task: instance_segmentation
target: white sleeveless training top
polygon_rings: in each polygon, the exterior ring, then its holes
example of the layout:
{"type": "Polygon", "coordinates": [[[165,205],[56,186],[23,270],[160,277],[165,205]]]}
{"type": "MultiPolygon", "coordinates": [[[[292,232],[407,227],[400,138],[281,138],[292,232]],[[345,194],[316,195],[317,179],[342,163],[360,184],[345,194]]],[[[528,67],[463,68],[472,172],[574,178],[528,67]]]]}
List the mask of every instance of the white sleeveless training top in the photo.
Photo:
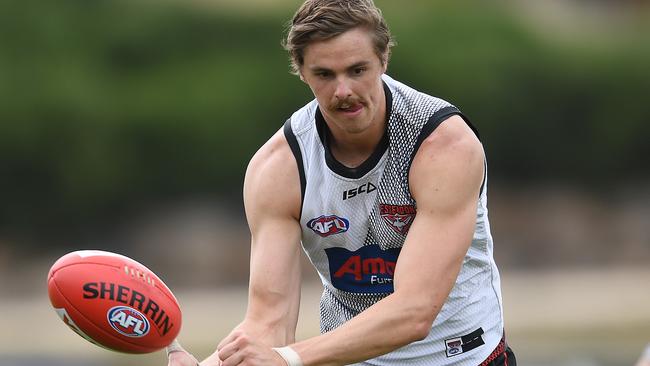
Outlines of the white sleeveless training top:
{"type": "MultiPolygon", "coordinates": [[[[383,79],[387,105],[387,130],[375,152],[360,166],[353,169],[345,167],[333,158],[327,144],[329,132],[315,99],[299,110],[285,123],[284,132],[298,164],[302,193],[301,227],[303,248],[319,274],[324,288],[320,304],[321,333],[336,328],[386,296],[393,292],[393,274],[400,251],[417,211],[417,203],[409,192],[408,173],[414,156],[423,140],[444,120],[456,114],[468,121],[457,108],[445,101],[419,92],[384,75],[383,79]]],[[[454,287],[434,322],[427,338],[357,365],[393,366],[398,365],[458,365],[477,366],[489,356],[504,335],[499,274],[493,258],[493,245],[487,214],[486,179],[481,188],[477,209],[475,233],[454,287]]],[[[437,285],[432,278],[431,286],[437,285]]]]}

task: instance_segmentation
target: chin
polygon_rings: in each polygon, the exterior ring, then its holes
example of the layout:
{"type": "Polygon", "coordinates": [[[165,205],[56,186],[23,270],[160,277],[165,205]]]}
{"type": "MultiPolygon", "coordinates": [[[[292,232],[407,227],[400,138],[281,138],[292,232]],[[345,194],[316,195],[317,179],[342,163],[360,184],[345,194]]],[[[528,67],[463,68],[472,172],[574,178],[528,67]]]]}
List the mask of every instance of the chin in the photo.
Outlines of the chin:
{"type": "Polygon", "coordinates": [[[368,130],[371,124],[363,122],[361,123],[348,123],[343,126],[345,131],[348,133],[353,134],[357,134],[362,133],[368,130]]]}

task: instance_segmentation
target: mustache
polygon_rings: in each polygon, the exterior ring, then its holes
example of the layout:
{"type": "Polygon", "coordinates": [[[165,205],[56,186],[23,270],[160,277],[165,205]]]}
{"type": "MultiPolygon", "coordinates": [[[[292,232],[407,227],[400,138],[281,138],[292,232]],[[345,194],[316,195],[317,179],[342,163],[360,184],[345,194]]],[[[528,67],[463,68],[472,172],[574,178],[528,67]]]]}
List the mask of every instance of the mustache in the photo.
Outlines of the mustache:
{"type": "Polygon", "coordinates": [[[348,97],[348,98],[337,100],[331,105],[332,109],[348,108],[354,105],[358,104],[362,102],[360,98],[354,97],[348,97]]]}

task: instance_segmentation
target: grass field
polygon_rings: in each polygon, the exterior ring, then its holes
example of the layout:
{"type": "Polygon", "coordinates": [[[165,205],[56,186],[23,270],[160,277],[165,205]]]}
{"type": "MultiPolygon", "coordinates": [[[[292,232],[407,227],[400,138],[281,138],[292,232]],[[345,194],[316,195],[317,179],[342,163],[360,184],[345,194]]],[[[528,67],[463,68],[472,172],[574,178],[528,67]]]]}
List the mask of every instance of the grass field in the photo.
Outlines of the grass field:
{"type": "MultiPolygon", "coordinates": [[[[529,272],[506,272],[503,276],[503,292],[509,342],[517,353],[520,365],[597,366],[632,365],[650,339],[650,292],[647,285],[650,281],[650,270],[618,269],[588,270],[529,272]]],[[[0,321],[6,330],[0,334],[0,366],[32,366],[85,365],[89,366],[138,365],[167,365],[163,351],[148,355],[123,355],[101,349],[85,341],[72,332],[60,321],[51,308],[43,285],[43,291],[18,298],[1,298],[0,303],[0,321]]],[[[221,288],[202,291],[198,289],[176,291],[185,315],[181,341],[199,357],[207,356],[221,337],[240,321],[245,311],[246,288],[221,288]]],[[[298,338],[304,338],[318,333],[317,304],[320,291],[317,284],[313,283],[304,287],[298,338]]]]}

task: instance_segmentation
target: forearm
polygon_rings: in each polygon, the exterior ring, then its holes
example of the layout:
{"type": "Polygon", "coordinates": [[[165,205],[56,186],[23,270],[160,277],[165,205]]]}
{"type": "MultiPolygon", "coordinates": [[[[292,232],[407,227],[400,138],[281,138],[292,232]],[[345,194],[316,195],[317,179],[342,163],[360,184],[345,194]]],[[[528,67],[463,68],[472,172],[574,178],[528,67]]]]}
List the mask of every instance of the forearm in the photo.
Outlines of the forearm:
{"type": "Polygon", "coordinates": [[[433,318],[427,314],[437,313],[439,308],[432,312],[432,308],[423,311],[418,303],[405,294],[394,293],[375,304],[337,329],[322,335],[299,342],[290,346],[300,355],[305,366],[320,365],[345,365],[373,358],[386,353],[423,338],[429,333],[433,318]]]}
{"type": "Polygon", "coordinates": [[[258,338],[262,342],[271,346],[281,346],[294,342],[300,303],[300,283],[301,275],[296,254],[295,263],[285,266],[279,274],[272,274],[262,266],[252,268],[247,311],[245,317],[239,328],[258,338]]]}
{"type": "Polygon", "coordinates": [[[249,319],[244,319],[241,323],[232,330],[231,333],[238,332],[242,332],[251,336],[270,347],[276,347],[289,344],[295,341],[295,328],[291,327],[286,324],[279,324],[273,325],[249,319]]]}
{"type": "Polygon", "coordinates": [[[254,337],[263,343],[273,347],[286,345],[295,341],[295,333],[299,309],[300,294],[298,286],[297,293],[288,294],[256,290],[253,284],[249,293],[249,305],[245,316],[243,320],[234,330],[240,330],[254,337]]]}

